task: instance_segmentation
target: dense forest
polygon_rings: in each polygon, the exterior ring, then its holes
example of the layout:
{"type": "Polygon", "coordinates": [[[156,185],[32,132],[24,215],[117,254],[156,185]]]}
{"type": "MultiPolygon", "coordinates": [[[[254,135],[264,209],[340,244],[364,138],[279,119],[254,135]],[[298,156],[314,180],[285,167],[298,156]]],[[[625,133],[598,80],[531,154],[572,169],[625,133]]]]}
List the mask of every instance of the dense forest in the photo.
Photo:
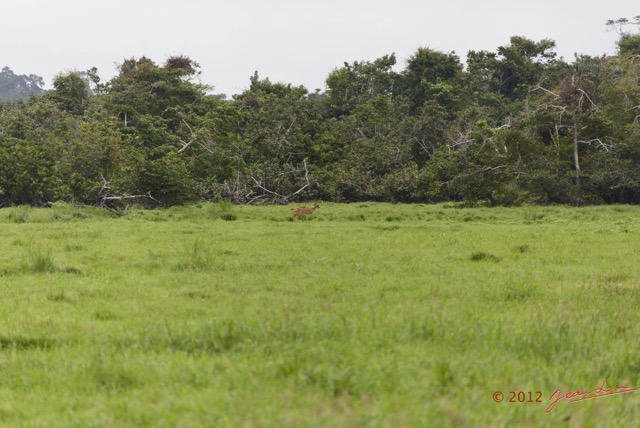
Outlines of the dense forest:
{"type": "Polygon", "coordinates": [[[150,206],[163,206],[201,200],[226,199],[239,203],[283,203],[300,200],[423,202],[454,201],[498,205],[564,203],[577,205],[599,203],[640,203],[640,34],[626,29],[637,29],[640,18],[607,22],[620,35],[615,56],[576,55],[571,63],[557,57],[553,40],[536,41],[516,36],[495,51],[468,51],[465,66],[458,55],[420,47],[397,72],[394,53],[374,60],[349,62],[327,74],[325,91],[309,92],[305,87],[273,82],[254,73],[247,90],[229,100],[211,94],[213,89],[198,82],[198,63],[184,56],[173,56],[160,65],[145,57],[123,60],[114,79],[103,83],[95,69],[56,75],[51,91],[43,91],[39,76],[18,76],[5,66],[0,80],[0,205],[22,204],[43,205],[59,200],[91,204],[112,204],[130,200],[150,206]]]}

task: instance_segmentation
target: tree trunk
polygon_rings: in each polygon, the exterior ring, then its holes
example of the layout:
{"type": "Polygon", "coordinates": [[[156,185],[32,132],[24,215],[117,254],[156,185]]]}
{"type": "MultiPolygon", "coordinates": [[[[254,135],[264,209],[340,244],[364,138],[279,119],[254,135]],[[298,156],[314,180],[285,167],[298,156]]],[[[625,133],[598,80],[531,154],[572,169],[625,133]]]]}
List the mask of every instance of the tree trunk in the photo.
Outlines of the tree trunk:
{"type": "Polygon", "coordinates": [[[573,153],[574,157],[575,177],[575,198],[577,206],[582,204],[581,174],[579,159],[579,153],[578,149],[579,145],[579,139],[577,119],[574,114],[573,121],[573,153]]]}

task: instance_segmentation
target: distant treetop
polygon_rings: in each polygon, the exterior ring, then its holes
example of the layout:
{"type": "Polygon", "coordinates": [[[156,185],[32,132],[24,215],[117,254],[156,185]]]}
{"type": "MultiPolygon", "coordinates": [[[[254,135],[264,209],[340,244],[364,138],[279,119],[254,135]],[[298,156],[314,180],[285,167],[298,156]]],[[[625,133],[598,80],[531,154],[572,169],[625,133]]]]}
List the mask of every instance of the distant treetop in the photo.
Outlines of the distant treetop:
{"type": "Polygon", "coordinates": [[[46,91],[43,89],[44,81],[42,77],[33,74],[27,75],[16,75],[10,68],[5,66],[0,72],[0,101],[9,101],[28,98],[30,94],[41,95],[46,91]]]}

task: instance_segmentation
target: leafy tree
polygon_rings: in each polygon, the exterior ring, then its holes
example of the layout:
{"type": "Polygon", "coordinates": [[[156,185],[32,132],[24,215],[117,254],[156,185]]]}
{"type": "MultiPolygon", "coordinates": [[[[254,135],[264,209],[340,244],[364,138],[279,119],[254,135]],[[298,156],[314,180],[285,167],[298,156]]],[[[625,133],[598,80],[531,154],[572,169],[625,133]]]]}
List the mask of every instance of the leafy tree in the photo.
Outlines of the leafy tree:
{"type": "Polygon", "coordinates": [[[391,69],[396,63],[395,53],[381,57],[371,62],[365,61],[349,63],[345,62],[343,67],[335,70],[326,78],[327,91],[325,100],[332,116],[338,117],[352,113],[357,105],[380,95],[391,97],[393,93],[394,85],[397,79],[397,74],[391,69]]]}
{"type": "MultiPolygon", "coordinates": [[[[394,71],[395,55],[347,64],[328,75],[326,92],[269,80],[254,73],[248,89],[231,100],[208,94],[211,88],[198,82],[198,64],[184,56],[169,57],[162,65],[144,57],[124,60],[115,78],[103,84],[95,71],[59,73],[49,94],[0,104],[0,204],[22,203],[43,204],[59,199],[98,204],[107,196],[151,195],[164,204],[178,204],[200,199],[228,198],[239,203],[288,201],[293,199],[316,198],[346,201],[461,201],[506,205],[524,202],[640,202],[640,71],[631,33],[620,32],[619,54],[613,57],[577,55],[571,64],[555,59],[554,41],[512,37],[509,45],[499,47],[496,52],[469,52],[466,71],[455,54],[423,48],[416,49],[403,70],[394,71]]],[[[16,76],[6,68],[3,76],[16,80],[16,76]]]]}
{"type": "Polygon", "coordinates": [[[64,148],[59,157],[59,166],[65,185],[65,190],[69,198],[78,202],[94,204],[101,202],[101,197],[109,193],[123,193],[128,189],[118,188],[118,181],[119,167],[122,160],[122,138],[119,132],[116,118],[109,115],[100,100],[94,99],[87,107],[82,118],[71,117],[66,120],[68,130],[64,144],[64,148]]]}
{"type": "Polygon", "coordinates": [[[359,104],[352,114],[333,122],[337,136],[343,144],[340,148],[340,159],[328,165],[323,175],[323,185],[330,194],[332,199],[343,200],[377,200],[410,201],[413,197],[415,180],[417,176],[418,166],[414,158],[414,148],[412,142],[403,138],[401,123],[408,111],[406,105],[395,103],[385,95],[379,95],[375,98],[359,104]]]}
{"type": "Polygon", "coordinates": [[[615,20],[609,20],[605,23],[609,28],[617,32],[621,36],[617,42],[618,52],[621,55],[640,55],[640,33],[635,34],[624,30],[625,27],[632,26],[636,26],[640,27],[640,16],[636,16],[631,20],[626,18],[622,18],[615,20]]]}
{"type": "Polygon", "coordinates": [[[257,198],[283,200],[282,196],[291,195],[307,183],[308,171],[304,169],[305,159],[311,158],[312,163],[317,162],[314,158],[313,140],[318,131],[318,124],[321,118],[320,106],[316,103],[308,101],[308,90],[302,86],[294,86],[271,82],[268,78],[261,81],[257,72],[251,78],[251,84],[248,90],[236,97],[234,105],[239,109],[238,118],[239,124],[237,131],[243,143],[237,147],[242,152],[239,156],[236,190],[243,189],[250,200],[257,198]]]}
{"type": "Polygon", "coordinates": [[[452,112],[457,106],[461,97],[461,89],[457,82],[461,76],[463,67],[458,56],[452,52],[447,54],[426,48],[420,48],[408,59],[406,69],[400,74],[398,94],[406,96],[410,101],[413,112],[429,101],[435,101],[447,110],[452,112]]]}
{"type": "Polygon", "coordinates": [[[80,73],[75,71],[64,74],[58,74],[54,79],[53,83],[54,89],[49,95],[60,107],[63,110],[73,115],[82,115],[89,101],[89,93],[90,89],[87,81],[83,79],[80,73]]]}
{"type": "Polygon", "coordinates": [[[546,68],[555,62],[556,53],[552,51],[556,46],[554,40],[544,39],[538,42],[519,36],[513,36],[510,40],[510,44],[506,46],[500,46],[495,53],[484,51],[470,51],[467,56],[468,69],[470,73],[479,74],[487,81],[489,90],[500,94],[512,101],[526,96],[530,87],[538,83],[541,79],[546,68]]]}
{"type": "Polygon", "coordinates": [[[628,55],[620,55],[606,60],[600,89],[602,93],[602,112],[603,120],[609,124],[607,151],[596,158],[597,163],[594,167],[594,185],[599,196],[606,202],[610,203],[615,202],[619,203],[640,202],[640,176],[638,172],[640,157],[640,63],[635,57],[628,55]]]}
{"type": "Polygon", "coordinates": [[[206,103],[206,91],[208,87],[192,81],[197,75],[198,64],[188,58],[180,56],[169,58],[164,66],[159,66],[151,60],[145,57],[138,59],[133,58],[125,60],[119,67],[119,74],[106,85],[111,111],[121,119],[123,126],[136,126],[138,120],[143,116],[147,115],[162,118],[169,130],[174,131],[181,123],[179,112],[186,113],[199,107],[206,103]]]}
{"type": "Polygon", "coordinates": [[[196,184],[189,168],[189,154],[182,155],[184,146],[191,140],[193,128],[190,124],[206,112],[215,100],[206,96],[208,87],[192,81],[198,74],[198,64],[184,56],[169,57],[164,66],[159,66],[146,57],[125,60],[120,66],[120,73],[105,86],[108,110],[119,118],[123,142],[125,146],[122,173],[128,173],[128,180],[121,180],[122,186],[136,193],[151,193],[157,199],[167,203],[185,202],[196,197],[196,184]],[[185,191],[183,195],[179,196],[179,188],[185,191]]]}
{"type": "Polygon", "coordinates": [[[541,92],[541,96],[535,101],[538,108],[536,113],[547,119],[547,131],[558,151],[559,156],[566,156],[569,152],[574,173],[575,187],[574,202],[578,204],[584,203],[583,192],[583,171],[581,158],[582,146],[593,146],[609,150],[603,138],[603,129],[604,125],[599,114],[599,107],[594,101],[597,97],[597,89],[592,81],[584,77],[575,75],[565,78],[553,91],[540,87],[536,88],[541,92]]]}
{"type": "Polygon", "coordinates": [[[509,205],[521,202],[526,198],[522,189],[522,177],[526,176],[529,168],[529,161],[535,161],[536,154],[532,152],[530,139],[521,132],[505,127],[493,128],[484,120],[478,120],[470,126],[460,138],[452,144],[440,147],[434,154],[421,172],[419,180],[420,194],[432,201],[443,201],[447,200],[476,202],[487,201],[494,205],[509,205]]]}
{"type": "Polygon", "coordinates": [[[26,102],[18,104],[18,109],[1,110],[0,115],[0,123],[7,122],[12,126],[0,128],[0,203],[4,205],[15,203],[23,204],[44,205],[53,200],[66,196],[62,190],[62,183],[58,161],[58,156],[62,151],[67,129],[64,123],[65,115],[51,102],[43,97],[33,97],[26,102]]]}
{"type": "Polygon", "coordinates": [[[404,119],[398,121],[399,130],[411,149],[412,157],[417,163],[419,167],[424,166],[439,149],[451,143],[451,140],[455,138],[456,130],[458,123],[447,110],[446,106],[443,106],[437,102],[432,101],[424,104],[414,115],[406,115],[404,119]]]}
{"type": "Polygon", "coordinates": [[[42,77],[33,74],[29,75],[17,75],[8,67],[3,67],[0,73],[0,102],[5,101],[9,101],[28,98],[31,95],[40,95],[44,94],[44,81],[42,77]]]}

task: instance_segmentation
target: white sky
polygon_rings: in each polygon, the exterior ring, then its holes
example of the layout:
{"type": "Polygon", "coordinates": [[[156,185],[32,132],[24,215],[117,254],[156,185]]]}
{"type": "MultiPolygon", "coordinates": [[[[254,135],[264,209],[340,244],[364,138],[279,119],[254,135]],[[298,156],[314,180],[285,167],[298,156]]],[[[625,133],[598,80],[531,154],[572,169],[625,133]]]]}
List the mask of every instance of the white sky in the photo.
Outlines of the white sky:
{"type": "Polygon", "coordinates": [[[537,40],[548,37],[557,41],[557,53],[571,61],[575,52],[596,55],[615,52],[616,34],[605,30],[605,20],[640,15],[640,3],[636,0],[591,1],[587,0],[400,0],[389,1],[373,0],[177,0],[0,0],[0,67],[8,66],[18,74],[35,74],[43,76],[48,85],[56,73],[73,69],[84,70],[96,65],[104,81],[116,74],[116,64],[125,58],[146,56],[161,64],[168,56],[184,54],[201,64],[202,82],[213,85],[215,93],[225,93],[229,96],[245,89],[254,70],[273,81],[305,85],[311,92],[316,88],[324,89],[325,76],[346,61],[371,60],[395,52],[400,66],[420,45],[447,52],[454,50],[464,61],[468,50],[495,50],[498,46],[508,44],[510,35],[518,35],[537,40]]]}

